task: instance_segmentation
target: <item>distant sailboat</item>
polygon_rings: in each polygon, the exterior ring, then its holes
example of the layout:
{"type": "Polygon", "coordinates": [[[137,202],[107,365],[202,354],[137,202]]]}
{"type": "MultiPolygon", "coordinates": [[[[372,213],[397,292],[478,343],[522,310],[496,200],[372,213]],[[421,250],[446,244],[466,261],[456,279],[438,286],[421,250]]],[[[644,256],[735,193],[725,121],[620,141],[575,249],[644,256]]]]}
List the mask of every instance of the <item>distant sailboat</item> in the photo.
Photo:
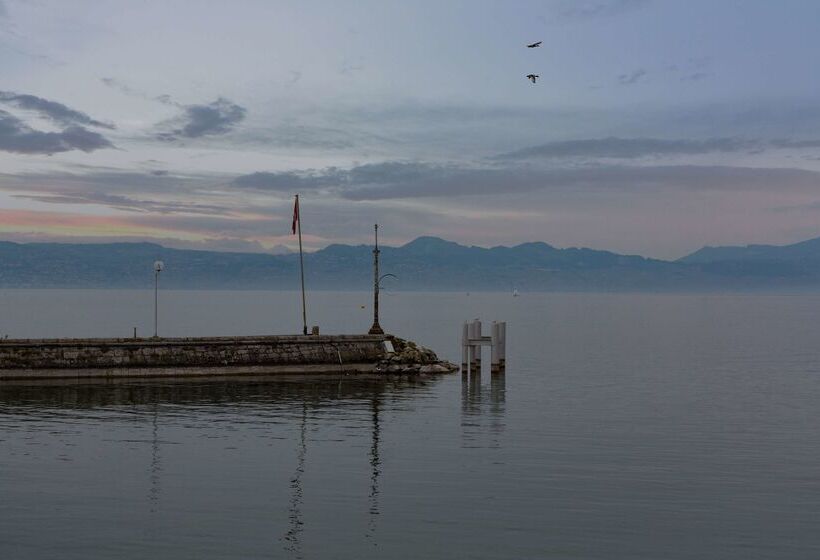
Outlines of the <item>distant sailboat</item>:
{"type": "Polygon", "coordinates": [[[519,297],[519,290],[518,292],[517,288],[513,288],[512,295],[514,297],[519,297]]]}

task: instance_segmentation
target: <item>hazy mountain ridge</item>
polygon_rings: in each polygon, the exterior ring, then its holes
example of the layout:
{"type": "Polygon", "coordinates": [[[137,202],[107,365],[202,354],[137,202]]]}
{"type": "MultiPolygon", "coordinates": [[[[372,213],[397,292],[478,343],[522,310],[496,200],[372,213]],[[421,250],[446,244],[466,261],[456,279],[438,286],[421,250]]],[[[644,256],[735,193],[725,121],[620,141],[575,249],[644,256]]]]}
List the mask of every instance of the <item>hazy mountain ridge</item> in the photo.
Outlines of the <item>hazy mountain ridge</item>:
{"type": "Polygon", "coordinates": [[[714,247],[708,246],[682,258],[678,261],[690,264],[702,264],[723,261],[782,261],[802,259],[820,260],[820,237],[792,244],[780,246],[757,244],[742,246],[722,246],[714,247]]]}
{"type": "MultiPolygon", "coordinates": [[[[435,237],[420,237],[401,247],[381,246],[381,272],[395,274],[399,279],[385,279],[387,289],[432,290],[471,290],[572,291],[640,291],[790,288],[820,288],[820,238],[786,246],[706,247],[674,262],[584,248],[559,249],[543,242],[530,242],[511,247],[499,246],[488,248],[462,245],[435,237]]],[[[167,263],[160,282],[164,288],[215,289],[298,289],[298,254],[283,255],[174,249],[151,243],[68,244],[0,242],[0,288],[147,288],[153,285],[152,263],[159,258],[167,263]]],[[[308,289],[372,289],[372,246],[334,244],[305,256],[306,282],[308,289]]]]}

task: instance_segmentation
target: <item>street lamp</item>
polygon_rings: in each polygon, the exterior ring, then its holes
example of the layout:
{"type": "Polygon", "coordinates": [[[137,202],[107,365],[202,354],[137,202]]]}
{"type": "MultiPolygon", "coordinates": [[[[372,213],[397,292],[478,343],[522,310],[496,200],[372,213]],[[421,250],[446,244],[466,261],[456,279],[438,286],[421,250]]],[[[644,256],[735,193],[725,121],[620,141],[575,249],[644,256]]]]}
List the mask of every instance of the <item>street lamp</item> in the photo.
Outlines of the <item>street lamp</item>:
{"type": "Polygon", "coordinates": [[[385,334],[379,323],[379,293],[381,281],[388,277],[396,278],[395,274],[389,274],[379,275],[379,256],[380,252],[378,244],[378,224],[374,225],[375,241],[373,252],[374,258],[373,267],[374,265],[374,305],[373,309],[374,315],[374,320],[373,324],[367,334],[374,334],[378,335],[385,334]]]}
{"type": "Polygon", "coordinates": [[[158,338],[158,283],[160,272],[164,270],[164,265],[163,261],[158,260],[154,262],[155,280],[155,294],[154,317],[154,338],[158,338]]]}
{"type": "Polygon", "coordinates": [[[375,243],[373,251],[374,260],[373,264],[374,268],[374,304],[373,309],[374,317],[374,321],[368,333],[369,334],[373,334],[382,335],[384,332],[379,323],[379,282],[380,278],[379,273],[379,254],[380,252],[378,246],[378,224],[375,224],[374,228],[375,236],[375,243]]]}

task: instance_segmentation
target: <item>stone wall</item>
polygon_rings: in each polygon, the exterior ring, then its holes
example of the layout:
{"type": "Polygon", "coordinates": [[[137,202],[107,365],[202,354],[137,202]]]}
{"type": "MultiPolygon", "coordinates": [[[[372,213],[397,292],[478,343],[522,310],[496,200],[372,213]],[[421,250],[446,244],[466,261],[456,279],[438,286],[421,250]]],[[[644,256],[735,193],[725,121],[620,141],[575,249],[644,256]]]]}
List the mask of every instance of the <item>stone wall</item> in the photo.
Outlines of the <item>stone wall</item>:
{"type": "Polygon", "coordinates": [[[384,336],[356,335],[323,336],[290,336],[148,339],[76,339],[10,340],[0,341],[0,378],[4,378],[3,370],[46,370],[156,368],[193,368],[245,366],[307,366],[329,364],[375,363],[385,357],[384,336]]]}

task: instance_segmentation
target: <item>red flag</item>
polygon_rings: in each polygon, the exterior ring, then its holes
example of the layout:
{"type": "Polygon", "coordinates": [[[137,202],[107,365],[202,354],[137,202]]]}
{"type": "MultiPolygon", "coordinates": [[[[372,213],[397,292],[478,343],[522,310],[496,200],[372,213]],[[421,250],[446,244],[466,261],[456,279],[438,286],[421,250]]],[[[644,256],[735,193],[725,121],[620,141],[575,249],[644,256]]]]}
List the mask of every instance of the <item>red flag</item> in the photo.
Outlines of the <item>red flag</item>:
{"type": "Polygon", "coordinates": [[[296,234],[297,230],[297,223],[299,219],[299,198],[296,194],[295,201],[292,223],[292,234],[296,234]]]}

